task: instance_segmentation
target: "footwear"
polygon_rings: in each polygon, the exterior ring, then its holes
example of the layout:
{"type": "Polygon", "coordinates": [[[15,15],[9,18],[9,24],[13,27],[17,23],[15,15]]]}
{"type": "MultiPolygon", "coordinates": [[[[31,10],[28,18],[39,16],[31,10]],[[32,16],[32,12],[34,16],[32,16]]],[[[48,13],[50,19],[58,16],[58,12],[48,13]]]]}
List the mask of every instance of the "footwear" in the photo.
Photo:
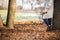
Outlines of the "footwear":
{"type": "Polygon", "coordinates": [[[52,31],[51,28],[51,26],[48,26],[46,31],[52,31]]]}

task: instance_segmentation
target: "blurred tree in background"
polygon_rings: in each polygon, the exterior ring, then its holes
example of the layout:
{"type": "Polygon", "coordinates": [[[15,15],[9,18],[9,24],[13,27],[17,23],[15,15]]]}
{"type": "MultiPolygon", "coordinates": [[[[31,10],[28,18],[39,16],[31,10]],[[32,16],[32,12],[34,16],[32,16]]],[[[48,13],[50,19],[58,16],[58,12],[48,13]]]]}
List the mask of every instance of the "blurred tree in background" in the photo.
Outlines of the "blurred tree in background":
{"type": "Polygon", "coordinates": [[[6,24],[7,26],[8,27],[12,29],[14,29],[13,24],[14,26],[14,18],[16,7],[16,0],[9,0],[8,11],[6,24]]]}
{"type": "Polygon", "coordinates": [[[1,14],[0,16],[0,27],[3,27],[3,21],[1,17],[1,14]]]}

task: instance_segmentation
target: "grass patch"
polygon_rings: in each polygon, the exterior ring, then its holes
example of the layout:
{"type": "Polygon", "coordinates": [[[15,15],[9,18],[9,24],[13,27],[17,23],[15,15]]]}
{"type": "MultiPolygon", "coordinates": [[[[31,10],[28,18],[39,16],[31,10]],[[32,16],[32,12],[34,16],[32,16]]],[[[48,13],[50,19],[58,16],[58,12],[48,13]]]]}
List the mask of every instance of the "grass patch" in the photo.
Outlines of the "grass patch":
{"type": "Polygon", "coordinates": [[[0,14],[6,14],[7,12],[7,10],[0,10],[0,14]]]}

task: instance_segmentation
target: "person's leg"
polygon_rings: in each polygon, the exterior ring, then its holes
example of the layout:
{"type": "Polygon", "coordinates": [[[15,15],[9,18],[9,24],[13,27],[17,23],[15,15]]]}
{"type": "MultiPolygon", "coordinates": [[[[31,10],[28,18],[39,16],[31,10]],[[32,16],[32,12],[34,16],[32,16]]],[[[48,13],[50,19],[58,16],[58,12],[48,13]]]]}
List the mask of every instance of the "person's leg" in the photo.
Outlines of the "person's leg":
{"type": "Polygon", "coordinates": [[[43,19],[45,23],[47,26],[47,30],[49,31],[51,27],[51,19],[50,18],[48,19],[43,19]]]}
{"type": "Polygon", "coordinates": [[[48,19],[43,19],[45,23],[47,26],[48,27],[51,23],[49,22],[52,22],[48,19]]]}
{"type": "Polygon", "coordinates": [[[51,18],[50,19],[49,17],[48,22],[51,27],[51,18]]]}

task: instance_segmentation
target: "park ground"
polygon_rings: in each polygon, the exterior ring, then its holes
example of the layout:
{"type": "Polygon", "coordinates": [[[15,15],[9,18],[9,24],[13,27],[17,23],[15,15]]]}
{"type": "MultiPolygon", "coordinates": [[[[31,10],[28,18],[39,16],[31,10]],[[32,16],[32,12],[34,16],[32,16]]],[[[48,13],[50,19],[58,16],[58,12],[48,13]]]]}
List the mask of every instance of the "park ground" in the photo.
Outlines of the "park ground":
{"type": "MultiPolygon", "coordinates": [[[[35,21],[34,23],[33,21],[29,21],[24,23],[24,22],[21,22],[21,23],[19,22],[18,23],[17,22],[14,24],[14,29],[9,29],[8,27],[5,27],[5,26],[3,28],[0,28],[0,40],[60,40],[60,31],[59,30],[53,30],[48,32],[46,32],[47,29],[47,27],[46,27],[45,23],[40,21],[35,21]],[[17,24],[16,24],[17,23],[17,24]]],[[[0,13],[3,13],[8,11],[4,11],[4,12],[0,11],[0,13]]]]}

